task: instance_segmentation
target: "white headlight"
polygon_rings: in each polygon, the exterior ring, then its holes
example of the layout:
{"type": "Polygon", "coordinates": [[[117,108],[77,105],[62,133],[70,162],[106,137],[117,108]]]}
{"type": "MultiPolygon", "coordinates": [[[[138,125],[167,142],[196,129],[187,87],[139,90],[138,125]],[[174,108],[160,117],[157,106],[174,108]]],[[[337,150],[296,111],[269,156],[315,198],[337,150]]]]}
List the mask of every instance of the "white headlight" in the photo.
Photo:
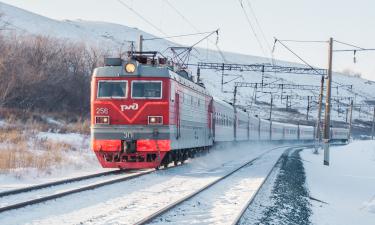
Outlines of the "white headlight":
{"type": "Polygon", "coordinates": [[[135,64],[131,63],[129,63],[125,65],[125,71],[128,73],[134,73],[136,69],[136,68],[135,64]]]}

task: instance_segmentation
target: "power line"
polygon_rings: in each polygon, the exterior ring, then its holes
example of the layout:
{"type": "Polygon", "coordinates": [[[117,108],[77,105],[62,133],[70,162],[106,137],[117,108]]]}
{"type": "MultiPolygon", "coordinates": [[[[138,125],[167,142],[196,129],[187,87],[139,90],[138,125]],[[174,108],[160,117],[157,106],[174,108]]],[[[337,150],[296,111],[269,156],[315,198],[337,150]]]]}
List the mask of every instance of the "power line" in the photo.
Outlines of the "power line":
{"type": "Polygon", "coordinates": [[[335,42],[345,45],[356,48],[363,50],[364,48],[351,44],[339,41],[338,40],[334,40],[335,42]]]}
{"type": "MultiPolygon", "coordinates": [[[[193,28],[196,32],[200,32],[200,30],[189,20],[170,2],[168,0],[164,0],[164,2],[166,2],[180,17],[193,28]]],[[[214,45],[219,53],[224,62],[228,62],[225,57],[223,53],[219,47],[217,42],[217,40],[215,44],[214,42],[214,45]]],[[[208,39],[207,40],[212,43],[213,42],[208,39]]]]}
{"type": "Polygon", "coordinates": [[[287,39],[285,40],[280,40],[278,41],[289,42],[304,43],[328,43],[328,41],[314,40],[295,40],[287,39]]]}
{"type": "Polygon", "coordinates": [[[166,2],[180,17],[193,28],[196,32],[200,32],[198,28],[193,25],[194,24],[190,22],[182,13],[167,0],[164,0],[164,2],[166,2]]]}
{"type": "Polygon", "coordinates": [[[354,52],[369,51],[375,51],[375,48],[370,48],[366,49],[362,48],[364,49],[347,49],[333,50],[335,52],[354,52]]]}
{"type": "Polygon", "coordinates": [[[267,47],[268,47],[268,48],[271,53],[271,48],[266,38],[262,28],[260,25],[259,21],[252,6],[250,2],[250,0],[247,0],[248,6],[250,10],[251,14],[252,13],[258,27],[265,42],[267,47]]]}
{"type": "Polygon", "coordinates": [[[279,40],[275,38],[275,43],[278,42],[283,46],[294,55],[304,63],[312,69],[314,70],[320,74],[322,75],[326,75],[324,74],[319,73],[319,72],[319,71],[308,63],[301,57],[287,46],[279,40]]]}
{"type": "Polygon", "coordinates": [[[160,37],[150,38],[145,38],[142,40],[146,41],[151,40],[166,39],[172,38],[183,37],[194,36],[199,35],[212,33],[212,31],[208,31],[210,32],[202,32],[196,33],[186,34],[171,36],[160,37]]]}
{"type": "Polygon", "coordinates": [[[246,20],[251,29],[251,30],[255,37],[262,51],[264,56],[267,58],[265,51],[262,44],[261,43],[252,23],[251,22],[249,17],[243,5],[242,0],[239,0],[240,5],[244,14],[246,18],[246,20]]]}
{"type": "Polygon", "coordinates": [[[119,3],[131,11],[135,14],[145,22],[161,33],[166,36],[168,35],[165,33],[159,28],[155,25],[153,24],[139,13],[133,9],[133,8],[128,5],[123,1],[121,0],[117,0],[119,3]]]}

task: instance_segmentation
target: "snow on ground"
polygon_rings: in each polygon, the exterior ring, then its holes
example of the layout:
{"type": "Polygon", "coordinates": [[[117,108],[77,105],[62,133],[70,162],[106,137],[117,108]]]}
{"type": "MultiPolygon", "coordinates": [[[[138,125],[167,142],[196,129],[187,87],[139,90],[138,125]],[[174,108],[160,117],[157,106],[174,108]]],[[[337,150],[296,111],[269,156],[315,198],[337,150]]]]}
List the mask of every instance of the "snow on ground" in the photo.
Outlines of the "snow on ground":
{"type": "MultiPolygon", "coordinates": [[[[30,149],[27,150],[35,154],[39,154],[47,150],[38,150],[37,143],[41,141],[53,141],[61,143],[65,143],[71,145],[71,149],[62,151],[59,149],[62,159],[60,165],[52,167],[45,171],[41,171],[35,168],[26,168],[14,169],[6,173],[0,174],[0,191],[1,191],[33,185],[79,176],[100,172],[108,171],[108,169],[103,169],[98,162],[94,153],[91,151],[89,142],[91,136],[74,133],[65,133],[67,134],[44,132],[38,132],[36,135],[29,139],[29,143],[30,149]]],[[[3,147],[6,143],[0,143],[3,147]]]]}
{"type": "Polygon", "coordinates": [[[326,204],[315,201],[311,201],[313,208],[312,223],[322,225],[327,224],[331,225],[354,224],[375,224],[375,141],[356,141],[346,146],[335,147],[331,148],[330,167],[323,166],[323,156],[322,152],[318,155],[314,155],[311,151],[307,150],[301,152],[307,177],[307,182],[311,197],[315,198],[328,203],[326,204]]]}
{"type": "Polygon", "coordinates": [[[286,148],[282,148],[271,152],[265,155],[251,165],[245,167],[226,179],[216,184],[212,187],[199,194],[193,198],[170,211],[161,217],[155,218],[151,224],[163,224],[167,223],[176,224],[231,224],[245,206],[247,202],[256,192],[266,177],[268,173],[286,148]]]}
{"type": "Polygon", "coordinates": [[[0,127],[4,127],[8,125],[8,123],[4,122],[6,121],[0,120],[0,127]]]}
{"type": "Polygon", "coordinates": [[[170,203],[199,188],[236,167],[242,162],[255,157],[272,147],[269,145],[253,145],[235,146],[231,146],[220,149],[212,150],[208,155],[190,160],[183,166],[153,173],[128,181],[72,195],[52,201],[21,209],[3,213],[0,219],[0,224],[81,224],[131,224],[165,205],[170,203]]]}

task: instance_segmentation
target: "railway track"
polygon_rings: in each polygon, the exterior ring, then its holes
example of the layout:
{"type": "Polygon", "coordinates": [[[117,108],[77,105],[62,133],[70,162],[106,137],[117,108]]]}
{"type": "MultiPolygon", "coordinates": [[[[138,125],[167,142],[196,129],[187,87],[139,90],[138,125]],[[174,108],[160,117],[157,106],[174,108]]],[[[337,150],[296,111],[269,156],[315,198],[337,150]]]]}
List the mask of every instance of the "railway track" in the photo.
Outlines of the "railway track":
{"type": "MultiPolygon", "coordinates": [[[[227,173],[221,177],[207,184],[201,188],[177,200],[144,218],[134,224],[142,225],[154,222],[156,219],[161,217],[176,208],[182,205],[195,197],[201,194],[209,189],[214,187],[221,182],[229,178],[238,172],[247,167],[253,165],[257,161],[267,154],[275,150],[282,148],[287,148],[283,154],[289,149],[293,149],[298,147],[300,148],[303,146],[287,147],[284,146],[280,147],[273,148],[246,162],[227,173]]],[[[255,194],[251,198],[245,205],[245,206],[241,211],[239,215],[234,219],[236,220],[232,223],[236,225],[238,221],[241,217],[243,213],[246,209],[251,203],[254,197],[260,189],[276,166],[280,159],[282,155],[281,154],[268,172],[266,176],[257,189],[255,194]]],[[[184,213],[188,214],[185,210],[184,213]]]]}
{"type": "Polygon", "coordinates": [[[124,175],[124,171],[119,170],[117,171],[113,171],[105,172],[63,180],[41,184],[24,188],[16,189],[3,192],[0,193],[0,199],[3,199],[9,196],[15,196],[24,194],[30,192],[36,192],[41,190],[63,185],[102,177],[106,177],[111,175],[115,175],[115,178],[105,180],[101,182],[97,182],[90,184],[81,186],[78,188],[69,188],[56,193],[56,191],[52,194],[48,194],[44,196],[25,200],[14,203],[8,204],[4,206],[0,207],[0,213],[40,203],[59,198],[84,191],[91,190],[104,186],[113,184],[129,180],[143,176],[151,173],[156,170],[149,170],[142,172],[137,172],[133,174],[129,175],[129,173],[124,175]]]}
{"type": "MultiPolygon", "coordinates": [[[[232,225],[238,225],[242,217],[246,211],[253,202],[256,197],[268,179],[280,161],[283,155],[281,155],[274,165],[273,165],[272,169],[268,172],[266,177],[265,178],[261,183],[259,187],[256,191],[246,203],[242,208],[239,213],[236,217],[232,223],[232,225]]],[[[296,150],[299,148],[293,148],[296,150]]],[[[283,154],[286,154],[285,151],[283,154]]],[[[286,150],[286,152],[290,152],[288,151],[286,150]]]]}
{"type": "Polygon", "coordinates": [[[76,182],[94,178],[105,176],[118,174],[122,172],[124,172],[120,170],[114,170],[116,171],[111,171],[93,174],[77,177],[61,180],[31,186],[27,187],[14,189],[6,191],[0,192],[0,198],[11,195],[13,195],[28,192],[42,189],[59,185],[76,182]]]}

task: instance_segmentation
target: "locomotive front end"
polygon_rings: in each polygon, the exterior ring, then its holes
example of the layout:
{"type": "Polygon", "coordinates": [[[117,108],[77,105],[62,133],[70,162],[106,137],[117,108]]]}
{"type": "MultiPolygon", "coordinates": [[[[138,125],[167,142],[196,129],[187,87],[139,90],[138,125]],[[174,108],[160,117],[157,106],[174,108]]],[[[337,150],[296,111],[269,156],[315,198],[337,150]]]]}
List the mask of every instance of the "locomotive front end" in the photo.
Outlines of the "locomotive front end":
{"type": "Polygon", "coordinates": [[[169,79],[168,70],[165,66],[157,64],[157,60],[147,64],[147,57],[144,65],[132,57],[127,60],[115,59],[107,59],[104,67],[95,68],[92,78],[91,89],[91,126],[92,148],[103,167],[112,168],[126,168],[133,169],[158,167],[166,153],[170,150],[169,123],[169,79]]]}

